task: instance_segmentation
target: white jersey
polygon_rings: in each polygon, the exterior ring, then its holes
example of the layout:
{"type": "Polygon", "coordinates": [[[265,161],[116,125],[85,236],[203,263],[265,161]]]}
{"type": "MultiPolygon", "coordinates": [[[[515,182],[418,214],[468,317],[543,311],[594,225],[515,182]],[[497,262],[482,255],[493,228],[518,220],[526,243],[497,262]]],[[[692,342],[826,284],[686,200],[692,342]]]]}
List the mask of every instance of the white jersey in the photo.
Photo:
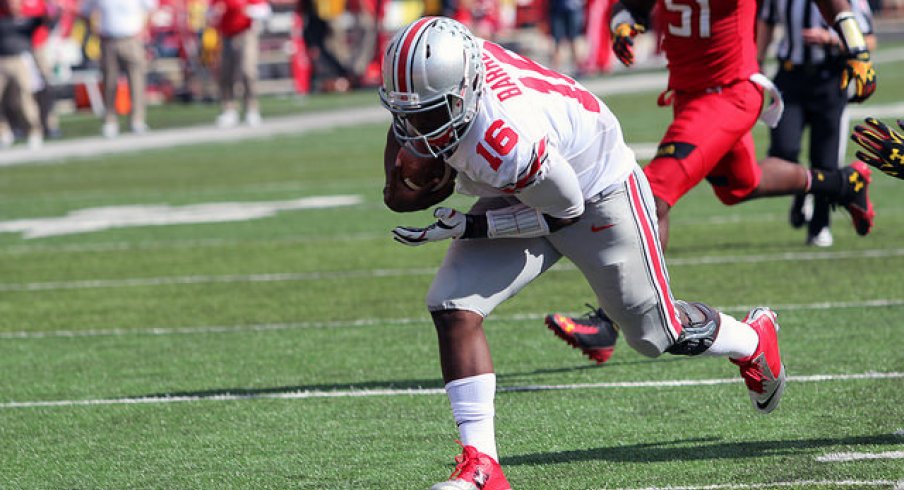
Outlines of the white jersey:
{"type": "Polygon", "coordinates": [[[457,191],[466,194],[487,197],[512,195],[529,186],[554,165],[569,165],[577,177],[584,200],[625,181],[637,164],[633,152],[626,146],[618,120],[599,99],[574,80],[488,41],[483,41],[482,58],[485,65],[485,85],[479,100],[479,110],[471,127],[454,152],[446,158],[447,163],[458,171],[457,191]]]}

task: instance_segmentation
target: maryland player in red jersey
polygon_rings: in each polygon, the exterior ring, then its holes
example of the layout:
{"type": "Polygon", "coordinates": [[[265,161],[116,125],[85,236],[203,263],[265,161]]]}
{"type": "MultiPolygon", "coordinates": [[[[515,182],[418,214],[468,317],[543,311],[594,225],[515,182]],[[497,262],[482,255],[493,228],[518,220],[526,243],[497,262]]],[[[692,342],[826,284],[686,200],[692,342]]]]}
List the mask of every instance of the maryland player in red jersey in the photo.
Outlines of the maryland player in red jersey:
{"type": "MultiPolygon", "coordinates": [[[[755,0],[620,0],[614,8],[611,23],[615,55],[627,66],[633,64],[633,37],[647,29],[649,15],[654,6],[663,36],[662,46],[668,62],[669,75],[668,90],[658,99],[661,105],[673,104],[674,119],[662,140],[656,156],[644,170],[655,195],[662,247],[667,247],[670,210],[682,196],[704,179],[708,180],[719,200],[728,205],[759,197],[805,193],[824,195],[850,212],[857,234],[867,235],[872,227],[874,214],[867,192],[870,179],[869,167],[860,162],[833,172],[813,170],[773,157],[757,162],[750,132],[764,105],[764,92],[774,90],[769,81],[757,75],[759,69],[756,59],[755,29],[757,4],[755,0]]],[[[849,57],[846,75],[839,90],[850,90],[853,102],[865,100],[875,91],[876,78],[863,37],[846,0],[815,0],[825,18],[834,25],[843,41],[849,57]]]]}
{"type": "MultiPolygon", "coordinates": [[[[674,119],[660,143],[656,157],[643,169],[654,195],[661,248],[667,248],[670,209],[689,191],[705,178],[719,199],[728,206],[759,197],[807,193],[822,195],[848,209],[857,234],[866,236],[871,230],[875,213],[868,197],[871,169],[861,161],[834,171],[811,169],[774,157],[757,162],[751,130],[762,110],[766,90],[778,101],[781,97],[769,80],[759,74],[755,43],[756,0],[621,0],[614,6],[610,24],[616,57],[628,67],[634,63],[633,38],[647,29],[649,16],[654,7],[669,71],[668,89],[658,98],[660,105],[673,105],[674,119]]],[[[864,101],[876,89],[876,77],[865,41],[847,0],[814,0],[829,23],[833,24],[844,44],[848,57],[846,71],[839,90],[848,90],[852,101],[864,101]]],[[[600,348],[608,348],[606,360],[611,353],[613,342],[597,343],[595,339],[574,334],[575,324],[585,329],[612,330],[612,325],[602,310],[588,319],[573,319],[556,313],[546,316],[546,325],[568,343],[589,355],[600,348]]],[[[777,123],[782,109],[779,101],[762,113],[764,121],[772,125],[777,123]]]]}

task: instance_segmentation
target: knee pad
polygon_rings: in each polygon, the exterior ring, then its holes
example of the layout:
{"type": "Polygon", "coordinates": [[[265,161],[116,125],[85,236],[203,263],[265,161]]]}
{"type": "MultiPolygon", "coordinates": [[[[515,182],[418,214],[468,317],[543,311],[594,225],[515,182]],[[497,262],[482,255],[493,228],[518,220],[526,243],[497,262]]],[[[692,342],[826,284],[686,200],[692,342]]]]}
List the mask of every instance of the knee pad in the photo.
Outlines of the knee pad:
{"type": "Polygon", "coordinates": [[[690,303],[678,300],[674,305],[683,313],[682,324],[682,332],[677,340],[665,351],[675,355],[686,355],[693,356],[701,354],[710,348],[718,334],[720,327],[720,318],[718,313],[707,305],[698,302],[690,303]]]}

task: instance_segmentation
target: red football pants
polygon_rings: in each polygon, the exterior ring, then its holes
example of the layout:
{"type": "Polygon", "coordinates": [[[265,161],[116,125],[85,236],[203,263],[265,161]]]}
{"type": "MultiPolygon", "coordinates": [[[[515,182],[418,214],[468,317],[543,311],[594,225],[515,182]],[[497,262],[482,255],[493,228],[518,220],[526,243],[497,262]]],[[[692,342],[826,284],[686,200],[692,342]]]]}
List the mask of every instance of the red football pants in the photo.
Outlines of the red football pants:
{"type": "Polygon", "coordinates": [[[676,92],[674,102],[674,119],[662,140],[657,155],[644,169],[654,195],[672,206],[684,195],[705,178],[709,181],[716,195],[724,204],[731,205],[740,202],[756,189],[759,183],[761,170],[757,162],[751,130],[760,113],[764,98],[761,89],[751,81],[743,80],[716,90],[691,93],[676,92]]]}

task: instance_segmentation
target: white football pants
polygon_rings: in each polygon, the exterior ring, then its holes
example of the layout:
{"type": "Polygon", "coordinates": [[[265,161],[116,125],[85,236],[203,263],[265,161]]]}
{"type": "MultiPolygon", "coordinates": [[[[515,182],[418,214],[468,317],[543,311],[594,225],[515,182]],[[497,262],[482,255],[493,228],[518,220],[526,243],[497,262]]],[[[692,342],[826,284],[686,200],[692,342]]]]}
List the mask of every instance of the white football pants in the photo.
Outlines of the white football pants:
{"type": "MultiPolygon", "coordinates": [[[[453,240],[427,295],[427,306],[430,311],[453,309],[473,311],[485,317],[498,305],[515,294],[564,256],[571,260],[582,273],[595,293],[600,306],[620,328],[629,345],[642,354],[653,357],[658,356],[675,341],[681,331],[680,319],[675,308],[659,240],[654,200],[643,171],[638,166],[621,186],[590,199],[580,220],[545,237],[522,239],[467,239],[453,240]]],[[[476,214],[514,204],[513,198],[480,198],[469,212],[476,214]]]]}

